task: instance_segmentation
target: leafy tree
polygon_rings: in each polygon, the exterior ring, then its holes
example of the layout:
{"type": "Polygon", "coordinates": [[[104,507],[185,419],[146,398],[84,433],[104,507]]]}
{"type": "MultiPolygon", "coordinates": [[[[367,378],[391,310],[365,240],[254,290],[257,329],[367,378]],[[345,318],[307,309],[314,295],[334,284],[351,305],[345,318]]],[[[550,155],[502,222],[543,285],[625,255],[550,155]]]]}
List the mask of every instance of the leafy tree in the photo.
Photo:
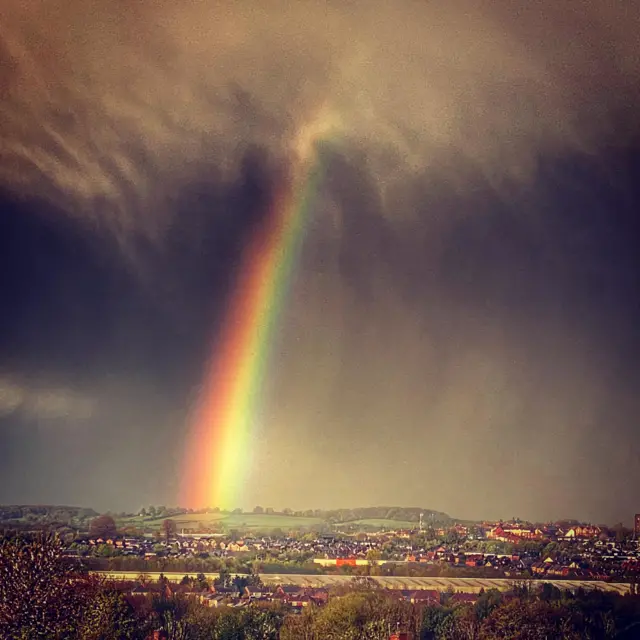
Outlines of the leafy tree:
{"type": "Polygon", "coordinates": [[[420,636],[422,640],[434,640],[440,637],[442,632],[449,626],[448,619],[451,614],[451,610],[438,606],[429,606],[424,609],[421,624],[421,634],[420,636]]]}
{"type": "Polygon", "coordinates": [[[482,620],[490,615],[490,613],[500,605],[502,601],[502,594],[496,589],[489,589],[488,591],[480,593],[475,606],[477,617],[482,620]]]}
{"type": "Polygon", "coordinates": [[[242,616],[243,630],[245,640],[278,640],[284,619],[283,613],[274,607],[252,607],[248,609],[245,609],[242,616]]]}
{"type": "Polygon", "coordinates": [[[313,620],[314,637],[329,640],[387,640],[389,627],[395,629],[397,625],[406,630],[415,633],[418,629],[417,609],[408,603],[387,596],[379,590],[349,592],[339,598],[330,599],[326,605],[318,610],[313,620]]]}
{"type": "Polygon", "coordinates": [[[264,512],[264,511],[263,507],[259,506],[255,506],[257,507],[254,507],[253,512],[255,514],[263,514],[264,512]]]}
{"type": "Polygon", "coordinates": [[[89,531],[89,536],[96,538],[101,538],[106,539],[115,537],[117,534],[117,528],[113,517],[109,515],[101,515],[91,521],[89,531]]]}
{"type": "Polygon", "coordinates": [[[171,519],[165,519],[163,522],[163,530],[165,535],[168,542],[171,538],[175,536],[177,530],[177,526],[175,521],[171,519]]]}
{"type": "Polygon", "coordinates": [[[197,574],[196,579],[197,586],[200,591],[207,591],[209,588],[209,584],[204,573],[201,572],[197,574]]]}
{"type": "Polygon", "coordinates": [[[103,588],[95,596],[82,619],[79,630],[79,637],[83,640],[136,640],[145,638],[149,630],[145,621],[137,617],[133,609],[122,594],[112,589],[103,588]]]}
{"type": "Polygon", "coordinates": [[[59,538],[51,535],[42,535],[33,540],[21,538],[6,539],[0,542],[0,638],[31,640],[33,638],[55,638],[70,634],[78,624],[88,593],[83,584],[74,581],[74,575],[63,555],[63,547],[59,538]]]}
{"type": "Polygon", "coordinates": [[[189,615],[191,607],[191,602],[186,598],[181,595],[172,593],[167,589],[163,589],[160,594],[152,597],[152,608],[154,615],[161,630],[164,633],[167,640],[187,640],[189,637],[189,615]]]}
{"type": "Polygon", "coordinates": [[[218,577],[214,582],[214,586],[218,589],[227,589],[231,588],[233,581],[230,571],[226,567],[222,567],[219,572],[218,577]]]}
{"type": "Polygon", "coordinates": [[[539,601],[515,599],[495,609],[482,623],[480,630],[480,637],[486,640],[508,639],[513,640],[543,640],[547,638],[562,638],[566,640],[578,640],[582,635],[576,633],[566,626],[567,620],[563,620],[563,611],[558,607],[539,601]]]}
{"type": "Polygon", "coordinates": [[[233,585],[239,592],[243,592],[247,587],[252,587],[259,588],[263,586],[261,581],[259,575],[252,573],[253,574],[242,575],[238,575],[233,578],[233,585]]]}
{"type": "Polygon", "coordinates": [[[368,566],[370,575],[380,575],[379,566],[381,558],[381,552],[377,549],[371,549],[367,550],[366,557],[370,565],[368,566]]]}

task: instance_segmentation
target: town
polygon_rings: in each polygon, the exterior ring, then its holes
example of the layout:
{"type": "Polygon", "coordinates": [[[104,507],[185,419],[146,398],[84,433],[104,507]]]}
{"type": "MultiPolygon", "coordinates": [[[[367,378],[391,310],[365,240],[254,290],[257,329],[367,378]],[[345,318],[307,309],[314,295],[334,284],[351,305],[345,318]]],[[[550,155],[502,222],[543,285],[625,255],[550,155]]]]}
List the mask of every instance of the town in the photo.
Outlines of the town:
{"type": "MultiPolygon", "coordinates": [[[[338,522],[336,517],[319,514],[321,524],[290,513],[218,513],[205,525],[207,513],[174,513],[164,508],[142,513],[110,515],[64,507],[3,507],[2,555],[14,558],[2,570],[10,576],[12,565],[23,566],[40,546],[59,556],[72,584],[87,583],[81,591],[109,601],[142,634],[117,637],[170,638],[178,623],[187,628],[219,629],[235,623],[239,635],[206,635],[215,638],[339,638],[336,618],[365,607],[367,619],[381,611],[376,634],[364,629],[358,638],[387,638],[512,637],[480,631],[495,624],[494,617],[532,608],[532,626],[540,626],[538,609],[545,607],[551,624],[573,624],[581,635],[590,623],[573,620],[572,607],[612,607],[605,624],[623,627],[640,615],[638,526],[640,517],[636,517],[635,528],[598,526],[572,521],[536,524],[516,519],[493,522],[458,522],[444,515],[424,518],[418,509],[416,521],[368,518],[338,522]],[[617,598],[623,598],[629,618],[617,618],[617,598]],[[453,634],[453,630],[470,627],[476,635],[453,634]],[[276,523],[289,526],[265,531],[265,525],[276,523]],[[20,545],[29,545],[30,554],[19,553],[20,545]],[[262,635],[245,635],[257,627],[262,635]]],[[[18,595],[7,592],[7,602],[19,607],[18,595]]],[[[29,574],[33,567],[21,567],[20,574],[29,574]]],[[[414,517],[405,510],[401,517],[414,517]]]]}
{"type": "Polygon", "coordinates": [[[250,531],[215,532],[177,531],[174,521],[166,518],[155,531],[130,535],[119,534],[112,517],[102,516],[95,519],[90,528],[95,535],[77,534],[67,540],[66,553],[94,570],[181,573],[185,574],[227,571],[234,573],[336,575],[380,577],[404,577],[556,579],[635,583],[640,570],[640,553],[636,532],[620,527],[612,529],[585,524],[556,523],[537,526],[519,521],[476,523],[472,525],[452,523],[445,526],[424,526],[421,522],[415,527],[356,532],[334,527],[334,531],[319,533],[301,529],[258,536],[250,531]]]}

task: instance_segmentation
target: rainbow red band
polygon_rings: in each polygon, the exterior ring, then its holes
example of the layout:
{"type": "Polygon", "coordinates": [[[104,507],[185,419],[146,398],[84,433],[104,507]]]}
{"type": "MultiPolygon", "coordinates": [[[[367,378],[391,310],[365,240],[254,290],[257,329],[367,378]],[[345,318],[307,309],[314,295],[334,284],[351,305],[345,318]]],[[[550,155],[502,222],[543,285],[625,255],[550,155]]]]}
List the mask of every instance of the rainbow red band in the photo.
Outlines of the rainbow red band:
{"type": "Polygon", "coordinates": [[[193,508],[217,506],[222,509],[235,508],[241,499],[248,461],[251,457],[251,436],[268,364],[270,347],[304,235],[311,197],[315,191],[320,171],[316,163],[300,162],[299,176],[287,182],[276,195],[265,221],[254,233],[244,252],[240,274],[232,295],[222,330],[217,341],[188,438],[181,493],[181,505],[193,508]]]}

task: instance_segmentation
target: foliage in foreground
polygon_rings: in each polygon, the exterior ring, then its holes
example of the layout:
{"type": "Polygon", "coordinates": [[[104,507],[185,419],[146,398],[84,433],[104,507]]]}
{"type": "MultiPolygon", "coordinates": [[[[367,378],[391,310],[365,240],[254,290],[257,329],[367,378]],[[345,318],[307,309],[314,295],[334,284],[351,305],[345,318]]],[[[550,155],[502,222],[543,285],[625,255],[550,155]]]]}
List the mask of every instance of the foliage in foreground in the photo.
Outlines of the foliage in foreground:
{"type": "Polygon", "coordinates": [[[166,581],[156,584],[153,595],[129,596],[117,590],[116,586],[78,573],[65,561],[60,540],[52,536],[42,536],[35,539],[16,538],[0,541],[0,637],[4,640],[148,640],[156,631],[169,640],[387,640],[390,630],[398,628],[413,632],[415,640],[471,640],[604,639],[640,637],[640,597],[634,595],[622,596],[600,592],[562,592],[548,584],[522,584],[507,595],[494,590],[483,593],[475,603],[458,602],[454,594],[443,594],[442,604],[428,606],[411,605],[394,594],[377,588],[375,582],[364,580],[354,583],[355,588],[338,590],[324,607],[309,606],[300,614],[291,614],[280,606],[255,604],[239,608],[232,607],[206,608],[194,596],[174,594],[166,581]]]}

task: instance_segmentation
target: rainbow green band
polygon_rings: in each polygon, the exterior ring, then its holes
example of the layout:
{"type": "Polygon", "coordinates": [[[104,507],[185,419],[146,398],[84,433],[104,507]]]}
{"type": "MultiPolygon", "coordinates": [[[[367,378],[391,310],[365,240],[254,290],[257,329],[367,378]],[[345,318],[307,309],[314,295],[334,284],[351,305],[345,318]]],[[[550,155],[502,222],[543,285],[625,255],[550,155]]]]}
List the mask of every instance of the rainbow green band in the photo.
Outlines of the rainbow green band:
{"type": "Polygon", "coordinates": [[[181,505],[193,508],[217,506],[223,509],[236,508],[242,497],[249,462],[256,415],[261,399],[271,349],[282,309],[290,289],[291,278],[297,263],[311,207],[321,176],[320,162],[303,160],[297,166],[298,172],[276,195],[263,224],[256,229],[244,252],[240,273],[229,304],[223,327],[214,350],[188,437],[181,491],[181,505]]]}

